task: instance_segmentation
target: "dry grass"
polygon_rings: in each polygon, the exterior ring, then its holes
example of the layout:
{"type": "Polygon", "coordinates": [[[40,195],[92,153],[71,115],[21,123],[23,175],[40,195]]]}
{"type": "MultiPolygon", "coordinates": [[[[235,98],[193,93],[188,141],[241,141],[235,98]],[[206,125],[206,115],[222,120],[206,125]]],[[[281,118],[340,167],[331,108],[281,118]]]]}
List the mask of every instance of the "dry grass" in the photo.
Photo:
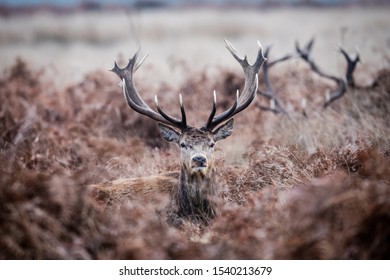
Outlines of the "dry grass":
{"type": "MultiPolygon", "coordinates": [[[[88,190],[87,185],[122,178],[131,178],[178,170],[178,152],[161,141],[154,123],[132,112],[125,103],[110,73],[94,72],[86,76],[83,82],[59,90],[42,72],[33,71],[20,59],[13,67],[4,72],[0,80],[0,178],[0,257],[6,259],[206,259],[210,258],[323,259],[388,259],[390,252],[387,241],[390,237],[389,102],[390,95],[389,70],[379,72],[375,84],[370,87],[352,90],[329,109],[317,113],[314,109],[321,104],[321,98],[314,98],[309,119],[293,112],[288,117],[271,115],[253,106],[236,118],[234,135],[220,146],[217,152],[218,180],[222,189],[222,202],[220,214],[208,228],[201,230],[188,223],[181,232],[159,220],[158,210],[166,204],[166,198],[152,203],[125,198],[109,205],[98,202],[88,190]]],[[[241,87],[242,80],[236,73],[222,71],[220,80],[213,79],[206,73],[193,71],[180,87],[186,103],[190,120],[207,118],[206,108],[210,107],[209,89],[213,87],[226,89],[241,87]]],[[[284,85],[292,84],[302,88],[301,96],[307,93],[318,96],[328,86],[304,71],[274,77],[284,85]],[[312,79],[307,88],[296,81],[312,79]]],[[[165,109],[173,111],[178,109],[168,94],[161,98],[165,109]]],[[[233,96],[220,94],[221,109],[229,105],[233,96]]],[[[149,88],[141,81],[138,87],[141,91],[149,88]]],[[[285,98],[296,109],[297,100],[285,98]]],[[[172,92],[168,86],[162,85],[161,90],[172,92]]]]}
{"type": "Polygon", "coordinates": [[[141,45],[143,54],[151,54],[144,66],[149,68],[150,72],[140,72],[138,76],[155,92],[161,83],[165,83],[176,90],[187,78],[188,70],[206,70],[219,77],[221,68],[237,69],[236,63],[223,48],[223,37],[227,38],[243,53],[247,53],[251,59],[256,50],[256,40],[260,40],[263,45],[273,44],[272,55],[277,57],[293,50],[295,39],[303,43],[315,35],[316,44],[313,54],[319,64],[330,73],[341,74],[344,66],[341,56],[337,52],[338,43],[343,44],[349,52],[353,52],[357,46],[365,62],[364,68],[358,69],[357,76],[365,85],[371,82],[377,70],[389,66],[390,58],[388,31],[390,27],[389,6],[382,7],[363,7],[312,9],[307,8],[243,10],[237,9],[208,9],[160,10],[136,12],[109,12],[77,13],[69,15],[56,15],[41,13],[29,16],[0,17],[0,72],[11,66],[17,57],[22,57],[34,70],[43,68],[57,78],[53,80],[56,85],[62,87],[82,81],[85,75],[97,69],[112,69],[114,59],[125,60],[141,45]]]}

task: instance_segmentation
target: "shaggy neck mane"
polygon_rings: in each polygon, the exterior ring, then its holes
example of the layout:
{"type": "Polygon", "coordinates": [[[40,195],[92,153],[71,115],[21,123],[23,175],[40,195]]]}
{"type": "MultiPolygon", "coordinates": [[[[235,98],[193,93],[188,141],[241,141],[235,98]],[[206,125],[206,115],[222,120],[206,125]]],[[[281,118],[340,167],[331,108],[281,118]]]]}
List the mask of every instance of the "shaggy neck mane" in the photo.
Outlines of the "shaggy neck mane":
{"type": "Polygon", "coordinates": [[[182,166],[180,176],[180,183],[177,194],[176,199],[178,213],[176,215],[180,218],[188,219],[195,222],[208,223],[208,221],[216,216],[216,203],[215,198],[216,192],[215,173],[212,169],[208,175],[198,174],[189,175],[182,166]]]}

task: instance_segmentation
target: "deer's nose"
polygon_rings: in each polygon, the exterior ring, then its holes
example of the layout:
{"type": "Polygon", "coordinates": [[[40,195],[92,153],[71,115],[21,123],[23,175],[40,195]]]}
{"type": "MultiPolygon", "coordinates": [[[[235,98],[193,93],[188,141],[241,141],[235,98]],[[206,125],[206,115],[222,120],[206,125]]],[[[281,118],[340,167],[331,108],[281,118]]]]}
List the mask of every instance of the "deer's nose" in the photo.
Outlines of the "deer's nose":
{"type": "Polygon", "coordinates": [[[193,166],[198,167],[205,167],[206,165],[207,160],[206,157],[202,156],[196,156],[192,158],[192,162],[193,166]]]}

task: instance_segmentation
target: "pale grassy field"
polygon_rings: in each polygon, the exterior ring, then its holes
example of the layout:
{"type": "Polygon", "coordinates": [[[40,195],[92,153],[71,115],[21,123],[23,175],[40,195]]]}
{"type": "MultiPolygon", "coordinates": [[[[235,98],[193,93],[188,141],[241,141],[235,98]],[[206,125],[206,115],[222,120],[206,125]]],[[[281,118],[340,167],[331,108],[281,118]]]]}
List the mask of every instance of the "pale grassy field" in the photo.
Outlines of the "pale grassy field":
{"type": "Polygon", "coordinates": [[[147,79],[152,87],[164,82],[173,87],[181,82],[190,70],[206,70],[217,75],[221,66],[239,70],[235,62],[224,48],[223,38],[227,38],[243,53],[253,54],[256,50],[256,39],[264,45],[273,44],[273,56],[281,55],[293,50],[295,40],[299,40],[302,44],[315,35],[316,39],[314,55],[319,64],[330,72],[338,74],[343,71],[344,62],[337,50],[340,43],[353,53],[357,47],[365,63],[356,73],[362,83],[369,83],[374,71],[390,65],[390,26],[389,7],[375,8],[354,8],[308,9],[229,10],[223,9],[205,10],[160,10],[140,12],[117,12],[81,13],[68,15],[37,14],[30,16],[17,16],[6,18],[0,18],[0,72],[12,65],[17,57],[21,57],[36,69],[44,68],[49,75],[54,75],[56,85],[61,86],[82,80],[85,74],[91,71],[111,69],[114,59],[125,60],[141,45],[143,54],[150,53],[146,65],[139,74],[142,78],[147,79]]]}
{"type": "MultiPolygon", "coordinates": [[[[113,85],[118,83],[117,77],[106,70],[112,68],[115,59],[123,66],[127,60],[141,45],[141,55],[149,54],[148,58],[136,76],[136,84],[148,90],[141,92],[145,98],[151,98],[156,93],[162,94],[167,93],[165,97],[173,101],[177,96],[179,88],[192,76],[199,79],[200,73],[206,73],[209,78],[217,80],[223,78],[224,71],[231,70],[241,75],[240,67],[225,48],[223,38],[229,39],[241,54],[247,53],[250,59],[254,59],[258,39],[264,46],[272,44],[271,58],[283,55],[294,50],[295,41],[298,40],[302,45],[314,36],[316,40],[313,52],[314,59],[326,72],[342,76],[345,68],[345,61],[338,51],[338,47],[342,45],[351,53],[359,51],[363,63],[358,66],[355,75],[358,85],[370,84],[379,70],[390,66],[390,28],[389,7],[376,8],[356,7],[353,8],[337,8],[315,9],[306,8],[253,10],[225,9],[166,10],[82,13],[67,15],[39,14],[1,18],[0,31],[0,72],[12,65],[17,57],[23,58],[33,70],[44,69],[48,79],[59,89],[84,81],[87,74],[94,71],[101,71],[113,85]]],[[[295,128],[291,130],[291,123],[285,121],[276,126],[274,116],[268,114],[263,117],[264,126],[262,134],[265,139],[283,139],[283,144],[302,142],[310,152],[318,148],[318,140],[322,145],[331,146],[344,141],[337,141],[336,133],[343,135],[347,127],[329,126],[333,119],[323,122],[319,126],[314,118],[314,126],[309,128],[298,121],[295,128]],[[287,137],[278,137],[287,131],[294,134],[287,137]]],[[[221,146],[230,151],[227,161],[237,162],[255,139],[249,136],[244,138],[235,135],[221,146]]],[[[278,76],[287,76],[296,67],[308,68],[301,61],[295,60],[272,71],[278,76]]],[[[302,80],[295,85],[289,81],[283,89],[290,96],[302,96],[302,80]]],[[[362,125],[340,120],[348,116],[340,113],[339,123],[349,123],[349,127],[354,131],[362,125]]],[[[193,94],[211,95],[213,88],[204,87],[205,92],[194,92],[193,94]]],[[[190,113],[191,121],[197,124],[199,116],[190,113]]],[[[319,110],[318,105],[312,105],[310,111],[319,110]]],[[[248,135],[256,135],[249,131],[244,131],[248,135]]],[[[223,89],[216,88],[220,95],[223,89]]],[[[374,135],[384,135],[381,131],[374,135]]],[[[98,91],[99,96],[106,93],[98,91]]]]}

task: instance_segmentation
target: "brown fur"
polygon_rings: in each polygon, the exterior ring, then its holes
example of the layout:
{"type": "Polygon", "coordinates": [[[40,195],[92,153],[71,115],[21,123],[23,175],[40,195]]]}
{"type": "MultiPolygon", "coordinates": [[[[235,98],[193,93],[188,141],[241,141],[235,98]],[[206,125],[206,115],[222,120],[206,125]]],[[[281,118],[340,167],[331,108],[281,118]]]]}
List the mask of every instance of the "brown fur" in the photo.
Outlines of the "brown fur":
{"type": "Polygon", "coordinates": [[[198,222],[207,224],[210,219],[215,217],[217,212],[217,192],[215,180],[215,172],[210,173],[213,175],[207,177],[202,174],[194,174],[189,177],[186,176],[187,172],[182,169],[181,174],[174,172],[146,177],[132,178],[123,178],[98,184],[94,184],[89,186],[92,196],[99,201],[109,204],[120,203],[127,200],[133,200],[149,202],[160,202],[162,198],[168,198],[169,201],[162,214],[169,224],[176,226],[180,226],[183,219],[188,219],[194,222],[198,222]]]}
{"type": "Polygon", "coordinates": [[[198,223],[207,224],[209,220],[215,217],[217,212],[217,188],[214,163],[214,147],[209,145],[215,142],[213,138],[213,133],[193,128],[179,135],[178,145],[186,144],[181,149],[181,162],[180,175],[176,172],[146,177],[120,179],[90,186],[92,190],[92,194],[99,200],[109,203],[116,203],[128,199],[139,199],[153,202],[161,199],[161,196],[166,196],[170,200],[166,207],[163,215],[169,224],[176,226],[180,226],[183,220],[188,220],[198,223]],[[205,164],[199,171],[193,159],[195,156],[201,156],[205,158],[205,164]]]}
{"type": "Polygon", "coordinates": [[[129,199],[137,199],[149,201],[154,201],[161,197],[161,195],[172,195],[177,187],[179,174],[175,172],[146,177],[134,178],[124,178],[98,184],[90,185],[92,195],[100,201],[111,204],[120,202],[129,199]]]}

